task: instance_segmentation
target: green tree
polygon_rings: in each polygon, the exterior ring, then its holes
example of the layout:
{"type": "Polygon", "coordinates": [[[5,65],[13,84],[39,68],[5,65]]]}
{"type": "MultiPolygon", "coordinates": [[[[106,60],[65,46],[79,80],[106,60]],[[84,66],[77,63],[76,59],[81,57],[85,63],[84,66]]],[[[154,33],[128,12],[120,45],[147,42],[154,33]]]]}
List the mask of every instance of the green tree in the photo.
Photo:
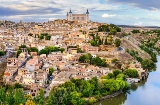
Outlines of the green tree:
{"type": "Polygon", "coordinates": [[[67,99],[67,93],[66,88],[62,87],[57,87],[59,88],[54,87],[54,89],[53,87],[49,94],[48,100],[47,101],[47,105],[65,105],[65,103],[67,99]]]}
{"type": "Polygon", "coordinates": [[[136,29],[132,30],[132,33],[140,33],[140,31],[138,30],[134,30],[136,29]]]}
{"type": "Polygon", "coordinates": [[[5,54],[5,52],[1,51],[0,52],[0,56],[4,56],[5,54]]]}
{"type": "MultiPolygon", "coordinates": [[[[27,105],[37,105],[31,100],[26,100],[28,101],[24,104],[27,105]]],[[[22,103],[22,105],[23,105],[23,104],[22,103]]]]}
{"type": "Polygon", "coordinates": [[[14,103],[16,105],[18,105],[22,103],[25,103],[24,93],[22,88],[16,88],[18,89],[14,89],[13,93],[14,103]]]}
{"type": "Polygon", "coordinates": [[[38,95],[34,98],[34,100],[36,104],[37,105],[44,105],[45,102],[44,91],[43,89],[40,89],[40,91],[38,95]]]}
{"type": "Polygon", "coordinates": [[[77,53],[83,53],[82,49],[81,48],[77,48],[77,53]]]}
{"type": "Polygon", "coordinates": [[[87,81],[83,81],[82,84],[82,94],[87,97],[90,97],[93,93],[94,88],[93,84],[91,84],[87,81]]]}
{"type": "Polygon", "coordinates": [[[15,83],[14,86],[15,90],[17,88],[23,88],[23,86],[21,84],[17,83],[15,83]]]}
{"type": "Polygon", "coordinates": [[[0,103],[5,103],[6,99],[5,100],[6,94],[5,90],[6,92],[6,90],[7,89],[0,86],[0,103]]]}
{"type": "Polygon", "coordinates": [[[83,55],[79,57],[79,62],[85,62],[86,57],[87,56],[83,55]]]}
{"type": "Polygon", "coordinates": [[[54,71],[53,67],[49,68],[49,75],[51,76],[54,71]]]}
{"type": "Polygon", "coordinates": [[[76,105],[85,105],[86,103],[85,99],[80,97],[82,96],[82,94],[75,91],[70,93],[72,94],[70,95],[71,97],[71,104],[76,105]]]}
{"type": "Polygon", "coordinates": [[[6,95],[6,99],[5,99],[7,104],[12,105],[14,105],[14,100],[13,93],[13,89],[9,88],[10,89],[7,89],[6,95]]]}
{"type": "Polygon", "coordinates": [[[138,77],[138,71],[134,69],[127,69],[125,72],[126,75],[130,77],[134,78],[138,77]]]}
{"type": "Polygon", "coordinates": [[[113,73],[114,77],[116,78],[118,74],[122,73],[121,72],[120,70],[114,70],[113,73]]]}
{"type": "Polygon", "coordinates": [[[119,47],[121,44],[121,40],[120,39],[116,39],[115,41],[116,47],[119,47]]]}
{"type": "Polygon", "coordinates": [[[97,99],[93,97],[91,97],[91,99],[90,97],[88,101],[89,103],[91,105],[96,102],[97,102],[97,99]]]}

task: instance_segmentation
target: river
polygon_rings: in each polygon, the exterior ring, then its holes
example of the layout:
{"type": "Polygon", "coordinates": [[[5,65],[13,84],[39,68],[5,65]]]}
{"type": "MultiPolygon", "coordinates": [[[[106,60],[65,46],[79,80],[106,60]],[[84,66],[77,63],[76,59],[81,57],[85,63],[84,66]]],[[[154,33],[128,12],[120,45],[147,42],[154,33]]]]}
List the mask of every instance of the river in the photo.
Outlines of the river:
{"type": "Polygon", "coordinates": [[[124,93],[116,97],[109,99],[104,100],[93,105],[160,105],[160,56],[157,57],[158,61],[156,65],[157,65],[157,67],[156,71],[150,72],[148,77],[147,80],[142,82],[138,84],[134,84],[130,90],[130,92],[128,93],[124,93]]]}

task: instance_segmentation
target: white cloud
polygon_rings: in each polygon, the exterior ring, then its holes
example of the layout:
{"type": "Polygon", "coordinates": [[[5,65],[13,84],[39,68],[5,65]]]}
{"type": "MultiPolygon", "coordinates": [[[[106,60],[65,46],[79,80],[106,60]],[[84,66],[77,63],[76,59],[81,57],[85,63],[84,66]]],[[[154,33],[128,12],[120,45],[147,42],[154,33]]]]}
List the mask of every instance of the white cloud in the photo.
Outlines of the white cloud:
{"type": "Polygon", "coordinates": [[[103,14],[102,17],[104,18],[113,17],[117,15],[115,14],[103,14]]]}
{"type": "Polygon", "coordinates": [[[138,23],[134,23],[134,25],[139,26],[140,26],[144,23],[140,22],[136,22],[138,23]]]}

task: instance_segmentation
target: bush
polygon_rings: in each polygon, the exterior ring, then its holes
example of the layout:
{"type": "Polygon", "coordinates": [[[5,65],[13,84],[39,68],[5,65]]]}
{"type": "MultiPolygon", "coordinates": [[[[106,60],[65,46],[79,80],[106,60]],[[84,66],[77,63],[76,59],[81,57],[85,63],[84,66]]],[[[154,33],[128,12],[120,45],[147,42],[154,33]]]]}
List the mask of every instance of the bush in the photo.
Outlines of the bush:
{"type": "Polygon", "coordinates": [[[88,100],[89,104],[92,104],[96,102],[98,100],[94,97],[92,97],[88,100]]]}
{"type": "Polygon", "coordinates": [[[125,71],[125,74],[130,77],[133,78],[139,77],[138,76],[138,71],[134,69],[129,69],[125,71]]]}

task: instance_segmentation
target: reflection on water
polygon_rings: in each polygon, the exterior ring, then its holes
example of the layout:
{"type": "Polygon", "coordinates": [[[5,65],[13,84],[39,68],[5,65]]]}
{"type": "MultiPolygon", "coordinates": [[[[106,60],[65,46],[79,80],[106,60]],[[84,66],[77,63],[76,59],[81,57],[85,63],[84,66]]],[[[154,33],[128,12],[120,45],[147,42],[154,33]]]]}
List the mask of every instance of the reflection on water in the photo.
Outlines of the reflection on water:
{"type": "Polygon", "coordinates": [[[160,56],[158,56],[157,70],[150,73],[147,80],[142,82],[141,83],[132,85],[132,88],[131,88],[129,93],[125,93],[113,98],[104,100],[95,104],[96,105],[160,105],[160,56]]]}
{"type": "Polygon", "coordinates": [[[125,94],[120,94],[119,96],[105,100],[95,104],[96,105],[123,105],[124,104],[126,99],[127,99],[127,94],[123,93],[125,94]]]}

